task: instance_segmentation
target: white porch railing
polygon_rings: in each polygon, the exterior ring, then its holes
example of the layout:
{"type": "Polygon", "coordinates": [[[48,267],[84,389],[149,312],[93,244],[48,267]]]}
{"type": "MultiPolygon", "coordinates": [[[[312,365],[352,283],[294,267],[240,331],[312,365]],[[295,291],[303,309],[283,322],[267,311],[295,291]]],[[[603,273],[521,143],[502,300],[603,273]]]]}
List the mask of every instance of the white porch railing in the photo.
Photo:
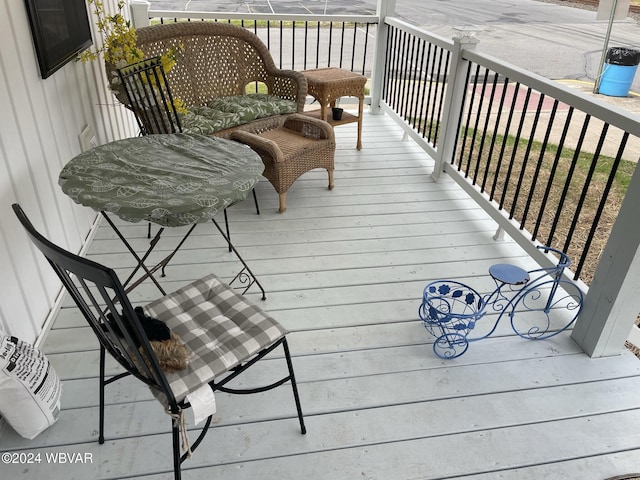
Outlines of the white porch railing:
{"type": "MultiPolygon", "coordinates": [[[[196,20],[238,21],[260,34],[281,67],[299,69],[334,66],[371,74],[371,108],[374,113],[381,109],[394,118],[417,143],[436,160],[435,179],[443,170],[457,181],[495,220],[501,229],[513,238],[545,268],[557,261],[535,248],[540,243],[550,244],[580,257],[576,265],[578,275],[586,260],[599,264],[589,288],[577,278],[579,285],[588,292],[583,311],[572,336],[589,355],[598,356],[618,354],[627,336],[633,345],[640,346],[640,331],[633,324],[640,307],[639,285],[640,271],[640,228],[633,216],[640,199],[640,174],[637,169],[631,180],[625,201],[618,212],[614,212],[615,225],[610,229],[609,242],[602,252],[590,252],[591,235],[607,222],[601,222],[601,210],[607,206],[607,192],[590,192],[591,176],[577,184],[570,178],[560,184],[561,199],[552,205],[546,203],[529,218],[515,207],[518,202],[529,212],[538,181],[525,188],[522,179],[531,173],[523,167],[514,167],[515,146],[506,155],[503,147],[495,148],[497,137],[514,139],[528,162],[533,142],[542,143],[542,149],[531,162],[540,161],[554,147],[573,151],[574,162],[565,168],[572,174],[585,151],[594,167],[603,157],[613,158],[608,174],[611,183],[622,160],[637,160],[636,143],[640,137],[640,123],[635,116],[559,84],[476,51],[474,38],[443,39],[385,14],[396,2],[379,0],[378,14],[374,16],[265,15],[224,13],[151,11],[145,2],[132,2],[132,14],[136,27],[156,22],[196,20]],[[589,219],[590,231],[586,244],[574,239],[575,225],[586,220],[579,215],[585,198],[600,195],[597,219],[589,219]],[[502,163],[510,156],[507,171],[518,168],[514,175],[506,177],[504,191],[496,198],[497,173],[488,175],[491,157],[502,163]],[[560,232],[554,227],[564,213],[573,214],[571,232],[560,232]],[[315,44],[310,51],[308,22],[314,22],[315,44]],[[545,223],[553,224],[550,234],[540,234],[538,228],[545,223]],[[584,192],[576,202],[566,193],[578,189],[584,192]],[[544,101],[551,102],[551,110],[545,110],[544,101]],[[359,25],[366,25],[364,32],[358,32],[359,25]],[[523,91],[525,104],[518,94],[523,91]],[[612,153],[604,148],[613,146],[612,153]]],[[[556,188],[549,180],[548,190],[556,188]]]]}
{"type": "Polygon", "coordinates": [[[583,311],[572,336],[591,356],[617,355],[640,309],[638,280],[640,232],[633,217],[640,195],[640,175],[636,166],[640,151],[640,123],[637,116],[559,84],[476,51],[474,38],[463,37],[448,41],[392,17],[384,20],[388,30],[381,105],[436,161],[435,178],[444,170],[515,240],[545,268],[556,262],[537,250],[535,245],[546,244],[567,252],[574,260],[574,278],[585,291],[589,290],[583,311]],[[624,165],[631,179],[622,206],[612,205],[613,187],[624,165]],[[588,263],[595,266],[589,275],[590,289],[579,279],[588,263]],[[598,174],[604,174],[602,190],[593,187],[598,174]]]}
{"type": "Polygon", "coordinates": [[[378,17],[374,15],[313,15],[218,13],[210,12],[178,12],[154,10],[146,10],[146,3],[133,3],[132,8],[135,26],[196,20],[205,21],[234,22],[256,33],[266,45],[278,68],[300,70],[331,66],[347,69],[370,77],[373,59],[375,33],[378,17]]]}

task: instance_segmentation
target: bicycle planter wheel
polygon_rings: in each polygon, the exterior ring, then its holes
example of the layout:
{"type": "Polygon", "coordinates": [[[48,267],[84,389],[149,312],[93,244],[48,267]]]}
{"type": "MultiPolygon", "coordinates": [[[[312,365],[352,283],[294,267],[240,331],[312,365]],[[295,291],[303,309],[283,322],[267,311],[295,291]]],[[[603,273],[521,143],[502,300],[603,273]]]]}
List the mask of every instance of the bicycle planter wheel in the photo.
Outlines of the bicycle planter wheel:
{"type": "Polygon", "coordinates": [[[419,316],[423,320],[425,328],[436,338],[433,347],[434,352],[439,358],[450,359],[461,356],[468,348],[468,342],[467,337],[470,331],[474,328],[477,321],[485,314],[481,295],[472,288],[459,282],[446,280],[438,280],[427,285],[424,290],[422,303],[419,310],[419,316]]]}
{"type": "Polygon", "coordinates": [[[515,333],[521,337],[531,340],[540,340],[552,337],[564,331],[574,323],[580,313],[583,302],[583,294],[576,284],[567,280],[549,280],[537,283],[522,291],[509,314],[512,328],[515,333]]]}

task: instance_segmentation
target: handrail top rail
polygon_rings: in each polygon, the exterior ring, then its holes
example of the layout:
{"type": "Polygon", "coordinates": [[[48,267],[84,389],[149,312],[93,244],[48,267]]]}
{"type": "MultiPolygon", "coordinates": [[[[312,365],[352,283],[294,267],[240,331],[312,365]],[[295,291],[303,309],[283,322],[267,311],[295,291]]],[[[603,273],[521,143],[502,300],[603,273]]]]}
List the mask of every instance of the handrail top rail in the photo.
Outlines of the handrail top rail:
{"type": "Polygon", "coordinates": [[[386,24],[400,29],[422,40],[424,40],[441,48],[450,49],[454,46],[454,42],[450,39],[428,32],[422,28],[418,27],[396,17],[386,17],[385,22],[386,24]]]}
{"type": "Polygon", "coordinates": [[[226,12],[194,11],[151,10],[148,13],[150,18],[202,19],[217,19],[266,21],[267,20],[295,21],[342,22],[367,23],[379,23],[379,16],[375,15],[335,15],[291,14],[248,13],[226,12]]]}

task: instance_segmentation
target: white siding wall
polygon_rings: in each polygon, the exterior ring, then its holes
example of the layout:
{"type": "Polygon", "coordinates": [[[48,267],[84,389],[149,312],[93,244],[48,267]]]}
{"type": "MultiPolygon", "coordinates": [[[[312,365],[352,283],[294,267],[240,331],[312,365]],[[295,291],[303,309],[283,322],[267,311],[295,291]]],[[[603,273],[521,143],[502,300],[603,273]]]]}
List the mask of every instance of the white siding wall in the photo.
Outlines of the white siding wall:
{"type": "MultiPolygon", "coordinates": [[[[14,335],[31,342],[37,338],[61,288],[58,279],[39,253],[34,250],[11,210],[11,203],[19,202],[36,227],[51,240],[75,252],[80,251],[95,217],[95,213],[74,203],[63,194],[57,183],[58,173],[65,163],[80,152],[79,134],[88,124],[94,129],[99,143],[136,135],[135,123],[122,107],[115,104],[111,95],[105,88],[106,78],[100,61],[89,64],[71,62],[45,80],[41,79],[23,0],[0,1],[0,308],[0,331],[14,335]]],[[[111,9],[114,2],[106,1],[111,9]]]]}

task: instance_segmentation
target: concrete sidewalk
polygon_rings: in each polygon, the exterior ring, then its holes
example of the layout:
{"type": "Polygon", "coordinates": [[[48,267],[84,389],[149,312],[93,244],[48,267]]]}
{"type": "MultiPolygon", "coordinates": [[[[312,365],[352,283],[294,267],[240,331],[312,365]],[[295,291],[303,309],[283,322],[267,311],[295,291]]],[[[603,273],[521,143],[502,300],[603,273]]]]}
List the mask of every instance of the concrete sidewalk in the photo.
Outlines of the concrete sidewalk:
{"type": "MultiPolygon", "coordinates": [[[[638,121],[640,121],[640,93],[630,91],[627,97],[617,97],[593,93],[594,83],[592,82],[569,79],[564,80],[557,80],[558,82],[575,89],[588,96],[638,116],[638,121]]],[[[631,135],[626,146],[624,159],[638,162],[640,159],[640,139],[631,135]]],[[[615,152],[606,150],[604,153],[611,156],[615,156],[615,152]]]]}
{"type": "Polygon", "coordinates": [[[585,81],[572,79],[555,80],[570,87],[599,100],[636,114],[640,114],[640,94],[633,91],[629,92],[628,96],[624,97],[617,97],[593,93],[594,83],[589,81],[585,81]]]}

